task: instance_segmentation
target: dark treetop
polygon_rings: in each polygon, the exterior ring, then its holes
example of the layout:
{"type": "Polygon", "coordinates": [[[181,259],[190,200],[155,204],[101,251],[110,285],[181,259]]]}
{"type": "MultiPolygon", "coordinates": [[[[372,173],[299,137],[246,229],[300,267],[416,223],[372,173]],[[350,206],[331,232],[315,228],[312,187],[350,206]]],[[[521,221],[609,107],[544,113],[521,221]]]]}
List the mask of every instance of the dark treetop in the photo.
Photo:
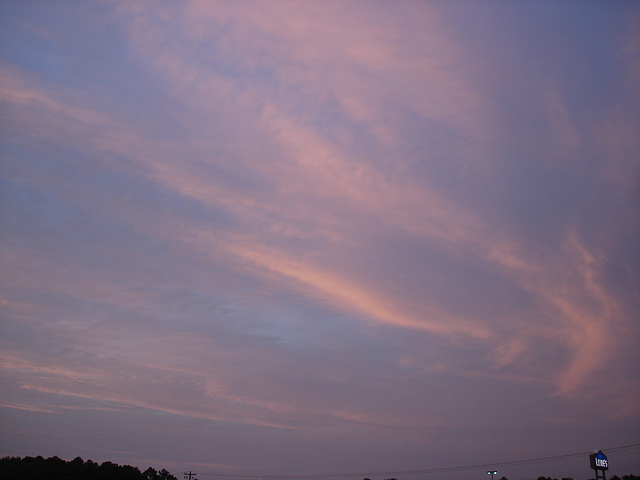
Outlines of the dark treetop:
{"type": "Polygon", "coordinates": [[[168,471],[163,469],[158,472],[151,467],[142,472],[136,467],[128,465],[120,465],[110,462],[99,464],[90,460],[84,461],[79,457],[69,462],[56,456],[46,459],[41,456],[36,457],[5,457],[0,460],[0,478],[7,480],[177,480],[175,476],[171,475],[168,471]]]}

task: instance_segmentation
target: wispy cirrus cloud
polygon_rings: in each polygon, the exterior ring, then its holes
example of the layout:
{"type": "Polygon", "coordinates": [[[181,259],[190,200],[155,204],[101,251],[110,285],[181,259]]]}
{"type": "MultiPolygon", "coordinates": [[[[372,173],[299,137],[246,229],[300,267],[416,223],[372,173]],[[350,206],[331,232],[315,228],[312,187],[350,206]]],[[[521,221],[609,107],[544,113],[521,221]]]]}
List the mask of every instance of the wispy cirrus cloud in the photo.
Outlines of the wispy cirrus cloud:
{"type": "MultiPolygon", "coordinates": [[[[276,242],[308,234],[307,224],[295,227],[304,215],[314,218],[315,235],[324,240],[342,232],[337,246],[356,245],[363,241],[348,226],[353,218],[370,218],[372,223],[380,222],[375,228],[391,231],[397,228],[436,244],[448,256],[463,251],[470,252],[482,261],[496,262],[513,279],[538,271],[539,281],[545,281],[544,267],[534,267],[521,251],[515,250],[508,231],[496,229],[489,234],[486,220],[459,206],[442,191],[425,181],[407,187],[404,176],[390,177],[385,170],[363,162],[357,153],[338,147],[312,123],[301,126],[295,122],[295,113],[285,113],[268,104],[257,120],[246,122],[255,130],[263,130],[269,133],[274,161],[255,163],[251,174],[265,188],[248,190],[226,182],[228,176],[218,176],[220,165],[232,176],[238,172],[236,166],[210,152],[211,143],[206,141],[189,148],[166,140],[163,145],[152,146],[131,131],[89,110],[70,106],[59,119],[59,133],[73,131],[68,122],[74,122],[79,127],[89,125],[106,127],[103,132],[94,133],[93,143],[108,151],[129,157],[145,168],[146,177],[183,196],[195,199],[207,208],[218,207],[229,212],[243,228],[268,220],[270,235],[264,237],[253,230],[227,232],[227,239],[219,228],[213,235],[193,229],[182,241],[202,243],[201,248],[224,252],[226,242],[242,245],[257,241],[276,242]],[[194,162],[189,164],[181,160],[185,156],[193,156],[194,162]],[[207,176],[207,167],[214,167],[207,176]]],[[[375,319],[408,326],[431,325],[428,330],[454,333],[459,327],[453,316],[440,310],[431,323],[394,313],[393,298],[386,299],[386,308],[372,298],[380,298],[381,292],[372,284],[368,289],[338,281],[340,268],[332,275],[318,272],[310,263],[300,263],[308,253],[303,252],[285,254],[277,247],[269,257],[260,248],[249,250],[245,248],[240,255],[266,268],[266,273],[279,272],[285,280],[293,278],[306,288],[316,289],[325,296],[367,312],[375,319]]],[[[39,92],[14,89],[11,97],[14,104],[40,104],[45,112],[62,112],[65,107],[39,92]]],[[[198,77],[210,79],[209,72],[177,56],[169,65],[180,64],[179,70],[193,71],[185,80],[190,85],[198,77]]],[[[579,325],[578,319],[571,316],[567,298],[547,298],[548,303],[566,314],[561,316],[571,325],[579,325]]],[[[314,254],[322,260],[335,254],[331,243],[325,244],[314,254]]],[[[440,112],[436,117],[446,123],[449,112],[440,112]]],[[[485,328],[477,322],[476,331],[486,337],[485,328]]],[[[541,293],[525,285],[520,285],[534,295],[541,293]]],[[[174,52],[163,51],[162,59],[174,52]]],[[[344,63],[354,64],[350,56],[344,63]]]]}
{"type": "MultiPolygon", "coordinates": [[[[518,50],[537,52],[526,28],[508,45],[492,50],[491,19],[467,25],[463,14],[438,3],[404,4],[315,3],[195,2],[106,3],[99,19],[90,5],[80,12],[58,11],[65,18],[82,18],[77,36],[93,49],[109,36],[118,39],[95,57],[65,42],[39,55],[76,65],[79,57],[92,59],[70,84],[63,75],[4,57],[2,73],[4,210],[3,271],[3,369],[10,394],[3,405],[42,414],[115,404],[222,424],[281,430],[286,438],[319,443],[336,432],[356,444],[378,447],[398,436],[423,447],[464,428],[483,428],[492,422],[518,439],[510,424],[529,429],[563,416],[576,421],[588,410],[623,417],[635,414],[633,369],[616,366],[619,358],[635,359],[634,240],[638,233],[633,196],[637,188],[634,129],[637,119],[623,99],[611,94],[610,105],[581,107],[570,87],[578,78],[572,67],[554,69],[572,49],[564,44],[544,56],[516,58],[518,50]],[[604,382],[611,386],[607,392],[593,387],[604,382]]],[[[632,77],[633,61],[626,59],[619,68],[632,77]]],[[[587,78],[582,86],[588,93],[599,88],[587,78]]],[[[513,21],[517,16],[507,7],[500,13],[513,21]]],[[[581,65],[604,60],[581,57],[581,65]]]]}

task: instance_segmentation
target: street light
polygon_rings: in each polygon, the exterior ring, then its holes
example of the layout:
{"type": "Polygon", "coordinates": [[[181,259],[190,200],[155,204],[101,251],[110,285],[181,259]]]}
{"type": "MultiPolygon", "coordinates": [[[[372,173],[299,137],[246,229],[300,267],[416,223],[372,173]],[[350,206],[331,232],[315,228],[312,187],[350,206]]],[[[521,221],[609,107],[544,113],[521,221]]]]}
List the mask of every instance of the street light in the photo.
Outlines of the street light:
{"type": "Polygon", "coordinates": [[[494,474],[495,476],[498,472],[494,470],[492,471],[487,471],[487,474],[490,475],[491,475],[491,480],[494,480],[494,474]]]}

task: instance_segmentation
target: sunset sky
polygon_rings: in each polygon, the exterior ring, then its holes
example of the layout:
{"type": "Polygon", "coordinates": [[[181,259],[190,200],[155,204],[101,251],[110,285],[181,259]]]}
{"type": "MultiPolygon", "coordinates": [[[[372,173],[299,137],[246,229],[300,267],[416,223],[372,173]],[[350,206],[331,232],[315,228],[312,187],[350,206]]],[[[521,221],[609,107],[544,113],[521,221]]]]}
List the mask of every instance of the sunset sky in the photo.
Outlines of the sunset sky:
{"type": "Polygon", "coordinates": [[[603,449],[612,464],[607,476],[640,472],[640,1],[177,1],[83,1],[5,0],[0,3],[0,456],[54,456],[167,469],[182,478],[182,471],[231,475],[367,474],[370,478],[484,480],[489,463],[511,480],[570,476],[580,480],[593,476],[586,452],[603,449]],[[434,473],[426,470],[472,465],[481,467],[434,473]],[[557,456],[561,459],[503,465],[557,456]]]}

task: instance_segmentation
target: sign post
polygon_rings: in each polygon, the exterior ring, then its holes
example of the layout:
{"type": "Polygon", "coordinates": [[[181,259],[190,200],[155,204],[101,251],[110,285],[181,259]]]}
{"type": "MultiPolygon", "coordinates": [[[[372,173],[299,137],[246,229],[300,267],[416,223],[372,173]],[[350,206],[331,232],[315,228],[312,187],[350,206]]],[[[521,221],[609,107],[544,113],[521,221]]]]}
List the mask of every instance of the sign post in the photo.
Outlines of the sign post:
{"type": "Polygon", "coordinates": [[[595,474],[595,480],[606,480],[606,476],[605,472],[608,468],[608,460],[605,454],[600,450],[589,455],[590,461],[590,467],[594,470],[595,474]]]}

